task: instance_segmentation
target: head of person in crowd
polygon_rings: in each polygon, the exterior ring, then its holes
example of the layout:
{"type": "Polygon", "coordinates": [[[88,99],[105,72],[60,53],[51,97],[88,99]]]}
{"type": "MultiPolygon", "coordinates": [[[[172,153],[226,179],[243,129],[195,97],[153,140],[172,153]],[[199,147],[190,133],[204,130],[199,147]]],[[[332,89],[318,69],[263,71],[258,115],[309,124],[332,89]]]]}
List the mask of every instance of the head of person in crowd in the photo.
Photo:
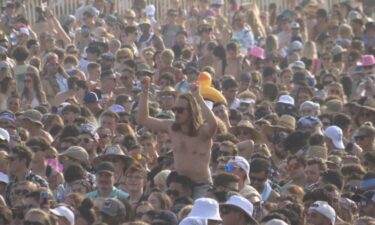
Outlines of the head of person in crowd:
{"type": "Polygon", "coordinates": [[[182,175],[179,175],[175,172],[171,173],[170,173],[167,179],[167,186],[168,188],[166,192],[170,197],[172,201],[174,201],[178,198],[183,197],[187,197],[191,198],[192,197],[193,189],[193,183],[190,178],[187,177],[182,175]]]}

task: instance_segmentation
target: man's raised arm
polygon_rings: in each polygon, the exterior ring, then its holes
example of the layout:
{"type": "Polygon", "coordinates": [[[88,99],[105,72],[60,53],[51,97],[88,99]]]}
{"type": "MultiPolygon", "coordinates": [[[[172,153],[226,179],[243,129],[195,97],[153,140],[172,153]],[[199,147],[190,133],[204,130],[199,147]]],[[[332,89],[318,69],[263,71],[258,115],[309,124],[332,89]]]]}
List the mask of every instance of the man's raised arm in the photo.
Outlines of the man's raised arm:
{"type": "Polygon", "coordinates": [[[136,116],[137,122],[137,123],[146,127],[149,128],[154,131],[167,132],[168,130],[168,126],[170,123],[170,121],[157,119],[149,116],[148,98],[148,94],[150,83],[150,79],[149,77],[145,77],[141,82],[142,89],[142,93],[139,100],[137,118],[136,116]]]}
{"type": "Polygon", "coordinates": [[[214,136],[216,132],[218,124],[215,116],[211,109],[208,107],[203,98],[200,94],[199,87],[197,84],[191,84],[190,86],[190,90],[192,94],[200,106],[201,108],[203,118],[205,122],[202,131],[204,135],[210,138],[214,136]]]}

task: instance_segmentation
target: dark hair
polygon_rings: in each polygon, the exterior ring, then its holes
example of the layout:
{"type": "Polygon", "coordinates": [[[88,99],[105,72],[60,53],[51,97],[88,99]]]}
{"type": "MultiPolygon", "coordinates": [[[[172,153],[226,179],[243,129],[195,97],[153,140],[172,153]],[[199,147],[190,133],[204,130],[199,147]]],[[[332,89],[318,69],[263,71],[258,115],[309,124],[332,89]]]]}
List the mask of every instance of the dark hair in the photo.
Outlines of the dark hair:
{"type": "Polygon", "coordinates": [[[63,130],[61,132],[60,137],[61,143],[63,140],[64,139],[68,137],[72,137],[75,138],[79,136],[80,132],[80,130],[78,126],[73,124],[69,125],[64,126],[63,130]]]}
{"type": "Polygon", "coordinates": [[[33,191],[25,195],[25,198],[31,198],[35,200],[35,201],[39,201],[40,197],[40,195],[41,191],[37,190],[39,191],[33,191]]]}
{"type": "Polygon", "coordinates": [[[229,173],[220,173],[214,178],[213,185],[214,187],[225,186],[229,184],[229,183],[238,182],[239,182],[239,177],[236,175],[229,173]]]}
{"type": "Polygon", "coordinates": [[[263,93],[266,98],[267,96],[270,101],[275,101],[279,94],[278,86],[274,83],[268,82],[263,85],[263,93]]]}
{"type": "Polygon", "coordinates": [[[288,224],[290,224],[290,221],[288,217],[283,214],[279,212],[277,212],[271,211],[270,213],[263,217],[261,221],[259,222],[264,223],[265,223],[274,219],[278,219],[283,221],[287,223],[288,224]]]}
{"type": "Polygon", "coordinates": [[[84,199],[79,207],[77,207],[77,210],[82,218],[89,224],[93,224],[96,220],[96,214],[94,210],[94,203],[91,199],[87,198],[85,199],[84,199]]]}
{"type": "Polygon", "coordinates": [[[268,173],[270,169],[270,163],[266,159],[256,158],[257,159],[253,159],[250,163],[250,171],[253,173],[265,172],[268,173]]]}
{"type": "Polygon", "coordinates": [[[78,165],[73,164],[68,167],[64,169],[64,175],[63,173],[66,182],[69,183],[73,182],[77,180],[80,180],[85,178],[85,172],[84,168],[80,165],[76,164],[78,165]]]}
{"type": "Polygon", "coordinates": [[[272,211],[278,213],[282,214],[288,218],[290,222],[290,225],[299,225],[301,220],[301,219],[296,212],[292,211],[291,209],[285,208],[280,208],[272,211]]]}
{"type": "Polygon", "coordinates": [[[29,147],[20,145],[17,145],[10,149],[10,151],[14,154],[16,155],[21,159],[25,159],[27,169],[28,168],[29,168],[32,158],[33,155],[31,149],[30,151],[29,147]]]}
{"type": "Polygon", "coordinates": [[[80,114],[81,112],[80,108],[78,106],[74,105],[68,105],[63,108],[61,114],[62,112],[62,115],[66,114],[70,112],[77,114],[80,114]]]}
{"type": "Polygon", "coordinates": [[[327,171],[322,173],[321,176],[322,181],[327,184],[332,184],[336,186],[339,190],[342,190],[344,184],[344,180],[343,176],[341,172],[337,170],[329,170],[327,171]]]}
{"type": "Polygon", "coordinates": [[[33,45],[37,45],[38,43],[39,42],[35,39],[31,39],[27,41],[26,44],[27,49],[30,49],[33,45]]]}
{"type": "Polygon", "coordinates": [[[189,177],[182,175],[178,175],[177,172],[171,172],[168,176],[166,182],[168,187],[169,187],[171,183],[178,183],[182,185],[185,188],[192,191],[190,192],[193,192],[193,187],[194,183],[193,182],[189,177]]]}
{"type": "MultiPolygon", "coordinates": [[[[185,93],[178,96],[178,99],[182,99],[187,101],[188,105],[188,109],[190,114],[189,128],[188,132],[188,136],[192,137],[197,135],[200,127],[203,123],[203,120],[201,112],[199,105],[193,96],[189,93],[185,93]]],[[[181,128],[180,124],[178,124],[174,123],[172,126],[172,130],[175,131],[179,131],[181,128]]]]}
{"type": "Polygon", "coordinates": [[[36,146],[38,147],[42,150],[45,151],[43,150],[48,150],[50,148],[50,144],[44,137],[40,137],[40,136],[38,137],[34,137],[30,139],[26,142],[26,145],[30,148],[34,147],[32,146],[36,146]]]}
{"type": "Polygon", "coordinates": [[[314,135],[310,136],[309,141],[309,145],[311,146],[315,145],[320,146],[324,146],[324,136],[318,133],[316,134],[312,134],[314,135]]]}
{"type": "Polygon", "coordinates": [[[236,80],[235,79],[231,77],[228,77],[222,81],[221,85],[223,90],[228,90],[229,88],[238,87],[238,84],[236,80]]]}
{"type": "Polygon", "coordinates": [[[335,125],[341,128],[342,130],[348,128],[346,127],[350,126],[351,122],[352,122],[351,118],[347,115],[343,113],[339,113],[335,115],[333,119],[333,125],[335,125]]]}
{"type": "Polygon", "coordinates": [[[320,188],[315,188],[317,189],[314,189],[305,193],[305,194],[302,201],[305,203],[309,202],[312,203],[318,201],[326,201],[330,206],[332,203],[332,199],[330,196],[324,189],[320,188]]]}
{"type": "Polygon", "coordinates": [[[125,34],[128,35],[129,34],[137,31],[137,27],[135,26],[131,26],[133,25],[129,26],[126,26],[124,29],[125,34]]]}
{"type": "Polygon", "coordinates": [[[20,62],[24,61],[28,58],[29,54],[29,52],[25,47],[21,46],[17,46],[13,51],[12,56],[16,61],[20,62]]]}

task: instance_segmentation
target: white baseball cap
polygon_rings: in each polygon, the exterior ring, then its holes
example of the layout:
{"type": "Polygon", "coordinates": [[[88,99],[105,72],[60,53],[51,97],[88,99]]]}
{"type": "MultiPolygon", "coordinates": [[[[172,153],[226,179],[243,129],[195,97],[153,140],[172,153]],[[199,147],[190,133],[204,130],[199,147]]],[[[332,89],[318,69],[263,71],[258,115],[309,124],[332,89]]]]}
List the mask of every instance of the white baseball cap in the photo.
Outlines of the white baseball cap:
{"type": "Polygon", "coordinates": [[[324,136],[330,139],[336,148],[341,149],[345,149],[345,147],[343,141],[343,133],[341,129],[337,126],[330,126],[326,128],[324,132],[324,136]]]}
{"type": "Polygon", "coordinates": [[[257,223],[253,216],[253,209],[254,209],[253,205],[250,201],[243,197],[238,195],[233,195],[223,204],[221,204],[221,208],[223,206],[233,206],[241,209],[253,222],[257,223]]]}
{"type": "Polygon", "coordinates": [[[288,95],[281,95],[278,100],[278,103],[281,103],[293,105],[295,104],[295,102],[294,98],[288,95]]]}
{"type": "Polygon", "coordinates": [[[244,157],[240,156],[236,156],[234,157],[228,161],[226,168],[227,173],[228,172],[232,172],[230,171],[231,165],[233,165],[240,167],[243,171],[247,172],[246,173],[246,179],[245,183],[249,184],[250,182],[249,174],[250,170],[250,166],[249,163],[244,157]]]}
{"type": "Polygon", "coordinates": [[[8,175],[2,172],[0,172],[0,182],[7,184],[9,183],[9,179],[8,175]]]}
{"type": "Polygon", "coordinates": [[[288,225],[285,221],[278,219],[273,219],[268,221],[264,224],[267,225],[288,225]]]}
{"type": "Polygon", "coordinates": [[[9,135],[8,131],[2,128],[0,128],[0,140],[7,141],[9,144],[10,139],[10,135],[9,135]]]}
{"type": "Polygon", "coordinates": [[[74,214],[70,209],[65,206],[59,206],[55,208],[49,210],[55,215],[61,217],[63,217],[68,220],[71,225],[75,225],[74,224],[75,219],[74,214]]]}
{"type": "Polygon", "coordinates": [[[222,221],[222,218],[220,217],[219,206],[218,202],[216,200],[209,198],[200,198],[195,200],[193,207],[191,211],[188,216],[189,217],[195,217],[213,220],[218,221],[222,221]]]}
{"type": "Polygon", "coordinates": [[[309,207],[309,211],[315,211],[321,214],[330,220],[332,225],[336,224],[335,223],[336,217],[336,213],[335,211],[327,202],[323,201],[316,201],[309,207]]]}
{"type": "Polygon", "coordinates": [[[291,45],[291,49],[294,51],[299,51],[303,49],[303,46],[302,42],[301,42],[297,40],[296,40],[294,41],[293,41],[291,45]]]}

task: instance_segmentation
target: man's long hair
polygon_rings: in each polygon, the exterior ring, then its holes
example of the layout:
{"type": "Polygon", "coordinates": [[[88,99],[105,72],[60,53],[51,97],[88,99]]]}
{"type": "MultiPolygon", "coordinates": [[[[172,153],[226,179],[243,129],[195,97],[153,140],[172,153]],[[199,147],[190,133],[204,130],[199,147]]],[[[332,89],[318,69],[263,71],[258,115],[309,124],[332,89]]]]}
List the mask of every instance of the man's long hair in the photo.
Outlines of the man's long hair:
{"type": "MultiPolygon", "coordinates": [[[[183,99],[185,99],[188,103],[188,109],[186,109],[190,112],[190,116],[188,124],[189,124],[188,136],[196,136],[198,133],[200,127],[203,123],[203,120],[200,107],[194,97],[189,93],[185,93],[178,96],[178,98],[183,99]]],[[[174,123],[172,127],[173,132],[174,131],[180,131],[181,129],[181,125],[179,124],[174,123]]]]}

